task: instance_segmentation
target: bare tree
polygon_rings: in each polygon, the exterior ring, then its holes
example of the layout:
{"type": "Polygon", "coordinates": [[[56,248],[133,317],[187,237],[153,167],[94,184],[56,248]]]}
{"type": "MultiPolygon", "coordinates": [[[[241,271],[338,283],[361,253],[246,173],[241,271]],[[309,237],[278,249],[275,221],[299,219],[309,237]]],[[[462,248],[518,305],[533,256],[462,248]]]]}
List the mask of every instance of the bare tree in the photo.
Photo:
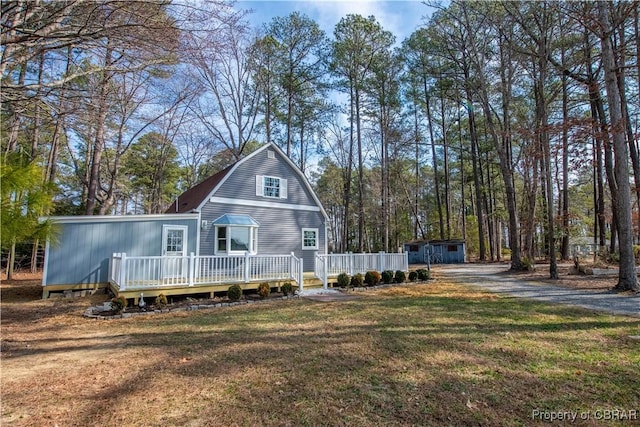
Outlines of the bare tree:
{"type": "Polygon", "coordinates": [[[236,159],[240,158],[247,143],[251,139],[255,129],[260,97],[260,87],[254,84],[254,78],[257,70],[251,60],[251,48],[253,41],[246,23],[243,18],[244,14],[229,8],[208,11],[210,19],[199,31],[190,32],[185,35],[183,50],[183,60],[190,65],[188,72],[198,85],[200,96],[191,108],[200,120],[218,148],[227,148],[236,159]]]}

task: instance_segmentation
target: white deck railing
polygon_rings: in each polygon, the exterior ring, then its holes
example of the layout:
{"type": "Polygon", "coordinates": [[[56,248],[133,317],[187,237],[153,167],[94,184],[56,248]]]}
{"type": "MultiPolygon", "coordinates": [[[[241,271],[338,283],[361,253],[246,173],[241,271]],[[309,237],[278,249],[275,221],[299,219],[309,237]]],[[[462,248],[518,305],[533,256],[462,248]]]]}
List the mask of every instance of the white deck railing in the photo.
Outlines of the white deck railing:
{"type": "Polygon", "coordinates": [[[380,253],[336,254],[316,254],[314,271],[316,276],[323,281],[323,285],[325,289],[328,287],[328,278],[337,276],[341,273],[346,273],[352,276],[359,273],[364,274],[368,271],[376,271],[381,272],[387,270],[395,271],[399,270],[408,272],[408,253],[392,253],[378,252],[380,253]]]}
{"type": "Polygon", "coordinates": [[[130,257],[123,253],[114,253],[111,260],[109,279],[120,291],[144,289],[153,289],[165,287],[188,287],[212,284],[221,284],[246,283],[263,281],[292,280],[296,282],[301,292],[303,288],[303,260],[298,258],[293,254],[287,255],[209,256],[154,256],[130,257]]]}

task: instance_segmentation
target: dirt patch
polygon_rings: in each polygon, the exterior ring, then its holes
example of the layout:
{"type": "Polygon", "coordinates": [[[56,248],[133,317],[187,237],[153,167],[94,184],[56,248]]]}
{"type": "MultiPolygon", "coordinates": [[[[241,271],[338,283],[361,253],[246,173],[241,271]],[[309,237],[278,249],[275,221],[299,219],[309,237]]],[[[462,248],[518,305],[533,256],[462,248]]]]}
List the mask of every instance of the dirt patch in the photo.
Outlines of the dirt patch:
{"type": "Polygon", "coordinates": [[[314,294],[303,296],[303,298],[308,300],[322,302],[330,302],[345,301],[354,300],[360,298],[360,296],[343,292],[334,292],[330,293],[326,293],[314,294]]]}
{"type": "Polygon", "coordinates": [[[608,291],[615,287],[617,283],[617,276],[601,276],[585,275],[576,271],[573,262],[559,262],[558,269],[559,279],[550,279],[549,268],[549,263],[537,263],[534,271],[525,271],[516,273],[510,272],[504,273],[520,278],[525,281],[542,285],[546,284],[558,286],[563,286],[576,289],[599,291],[608,291]]]}

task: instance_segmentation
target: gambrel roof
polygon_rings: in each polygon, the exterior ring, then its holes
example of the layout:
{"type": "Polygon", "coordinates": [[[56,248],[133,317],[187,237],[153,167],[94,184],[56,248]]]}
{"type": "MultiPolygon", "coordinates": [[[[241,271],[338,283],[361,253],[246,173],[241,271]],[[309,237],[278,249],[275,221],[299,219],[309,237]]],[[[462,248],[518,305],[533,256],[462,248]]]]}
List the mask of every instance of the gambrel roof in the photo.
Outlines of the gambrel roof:
{"type": "Polygon", "coordinates": [[[301,181],[312,196],[315,203],[319,208],[325,219],[329,217],[306,177],[302,172],[288,157],[279,147],[273,143],[268,143],[258,149],[252,153],[221,171],[209,177],[180,195],[169,208],[165,213],[179,213],[200,212],[203,206],[213,197],[216,192],[232,174],[248,160],[262,152],[268,149],[274,150],[290,167],[292,171],[300,177],[301,181]]]}

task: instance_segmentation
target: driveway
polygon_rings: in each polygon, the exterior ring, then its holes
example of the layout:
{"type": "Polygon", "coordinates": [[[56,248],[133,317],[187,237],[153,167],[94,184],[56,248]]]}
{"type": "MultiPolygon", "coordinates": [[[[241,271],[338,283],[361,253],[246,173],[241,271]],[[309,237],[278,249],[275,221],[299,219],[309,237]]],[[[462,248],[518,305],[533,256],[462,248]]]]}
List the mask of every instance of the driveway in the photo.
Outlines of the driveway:
{"type": "Polygon", "coordinates": [[[431,266],[433,273],[439,277],[448,279],[453,282],[466,284],[482,288],[494,293],[553,303],[570,305],[611,314],[640,317],[640,295],[622,294],[613,293],[608,291],[593,291],[529,282],[522,278],[508,273],[508,266],[504,264],[440,264],[431,266]]]}

